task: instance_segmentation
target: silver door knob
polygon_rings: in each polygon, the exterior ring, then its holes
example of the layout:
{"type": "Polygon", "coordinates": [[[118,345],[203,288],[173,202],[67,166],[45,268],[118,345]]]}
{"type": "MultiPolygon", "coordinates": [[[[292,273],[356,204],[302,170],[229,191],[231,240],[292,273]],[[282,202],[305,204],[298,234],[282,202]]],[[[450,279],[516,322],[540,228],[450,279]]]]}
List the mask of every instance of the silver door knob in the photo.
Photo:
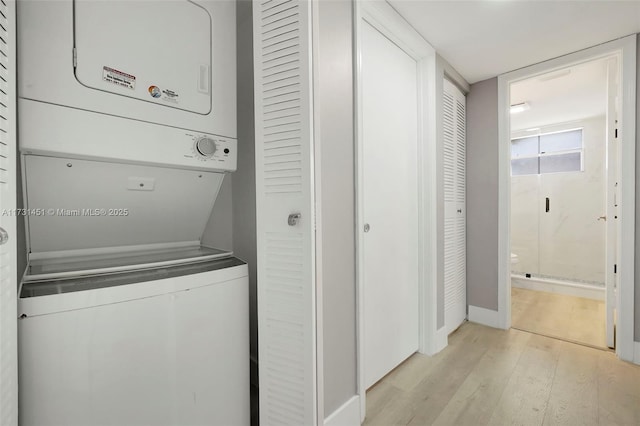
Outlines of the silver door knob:
{"type": "Polygon", "coordinates": [[[370,225],[367,223],[366,223],[363,228],[365,233],[369,232],[370,228],[370,225]]]}
{"type": "Polygon", "coordinates": [[[301,214],[299,213],[293,213],[288,215],[288,224],[289,226],[293,226],[297,225],[300,218],[301,218],[301,214]]]}
{"type": "Polygon", "coordinates": [[[0,227],[0,245],[6,244],[9,239],[9,236],[5,229],[4,229],[0,227]]]}

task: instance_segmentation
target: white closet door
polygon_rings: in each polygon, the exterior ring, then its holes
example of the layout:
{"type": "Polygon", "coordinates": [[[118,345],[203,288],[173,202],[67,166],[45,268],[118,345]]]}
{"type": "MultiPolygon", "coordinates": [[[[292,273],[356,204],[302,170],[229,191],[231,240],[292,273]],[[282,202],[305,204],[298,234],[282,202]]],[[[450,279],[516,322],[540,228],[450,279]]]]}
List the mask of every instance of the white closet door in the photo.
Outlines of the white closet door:
{"type": "Polygon", "coordinates": [[[256,178],[257,240],[257,281],[258,289],[260,425],[317,425],[316,341],[315,254],[312,153],[313,149],[311,40],[311,2],[284,0],[253,1],[256,178]]]}
{"type": "Polygon", "coordinates": [[[408,357],[418,350],[419,341],[418,284],[418,236],[416,231],[418,222],[417,153],[418,114],[417,63],[413,58],[365,21],[362,26],[361,66],[362,70],[363,178],[363,212],[366,223],[363,252],[364,258],[364,366],[366,387],[371,386],[408,357]]]}
{"type": "Polygon", "coordinates": [[[10,213],[16,206],[16,100],[15,96],[16,74],[15,2],[10,0],[0,0],[0,213],[0,226],[5,237],[1,239],[0,252],[0,425],[7,426],[18,425],[17,334],[17,318],[16,223],[16,217],[10,213]]]}
{"type": "Polygon", "coordinates": [[[443,95],[443,127],[444,141],[443,145],[444,157],[444,200],[445,204],[444,227],[444,272],[445,304],[445,326],[448,334],[453,331],[466,319],[466,209],[465,205],[466,189],[465,177],[466,173],[465,156],[466,134],[466,102],[464,94],[449,81],[445,79],[443,95]]]}

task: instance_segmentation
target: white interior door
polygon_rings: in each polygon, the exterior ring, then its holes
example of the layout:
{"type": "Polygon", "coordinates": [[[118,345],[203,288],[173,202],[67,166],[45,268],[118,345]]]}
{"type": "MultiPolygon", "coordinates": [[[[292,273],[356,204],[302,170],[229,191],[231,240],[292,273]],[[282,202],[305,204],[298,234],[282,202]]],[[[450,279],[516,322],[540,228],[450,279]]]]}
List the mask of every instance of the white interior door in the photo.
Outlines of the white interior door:
{"type": "Polygon", "coordinates": [[[610,59],[607,65],[607,91],[606,138],[607,142],[606,169],[606,250],[605,273],[606,339],[608,347],[615,348],[615,326],[617,274],[617,238],[618,210],[617,206],[619,174],[619,153],[616,134],[617,130],[617,107],[616,103],[618,91],[618,62],[616,57],[610,59]]]}
{"type": "Polygon", "coordinates": [[[15,1],[1,1],[0,6],[0,213],[0,276],[0,425],[18,425],[17,336],[17,280],[16,215],[11,213],[16,207],[16,100],[15,96],[16,74],[15,1]]]}
{"type": "Polygon", "coordinates": [[[317,425],[318,398],[323,392],[318,388],[317,377],[315,254],[315,229],[312,155],[313,149],[311,42],[311,2],[282,0],[253,1],[255,124],[256,195],[259,381],[260,385],[260,425],[317,425]]]}
{"type": "Polygon", "coordinates": [[[467,307],[466,298],[466,208],[465,204],[466,190],[466,100],[464,94],[454,85],[445,79],[443,86],[443,129],[444,139],[443,146],[444,156],[443,160],[444,178],[444,256],[445,328],[447,333],[451,333],[465,320],[467,307]]]}
{"type": "Polygon", "coordinates": [[[371,386],[405,359],[418,350],[419,341],[418,292],[418,258],[417,125],[418,92],[417,87],[417,61],[365,21],[362,26],[361,67],[362,83],[363,167],[363,216],[366,222],[363,252],[364,258],[364,365],[366,387],[371,386]]]}

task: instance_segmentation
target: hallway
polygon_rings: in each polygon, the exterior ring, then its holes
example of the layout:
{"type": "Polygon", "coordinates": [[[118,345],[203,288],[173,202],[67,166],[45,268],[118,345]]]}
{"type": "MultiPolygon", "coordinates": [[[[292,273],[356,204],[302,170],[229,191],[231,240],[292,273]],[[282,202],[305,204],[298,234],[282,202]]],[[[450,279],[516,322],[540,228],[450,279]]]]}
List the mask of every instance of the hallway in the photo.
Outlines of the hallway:
{"type": "Polygon", "coordinates": [[[557,424],[583,425],[614,424],[625,425],[640,424],[640,367],[618,360],[613,353],[582,346],[513,329],[508,331],[494,329],[472,323],[466,323],[449,337],[449,347],[433,357],[415,354],[370,389],[367,394],[367,416],[364,425],[497,425],[520,424],[524,425],[557,424]]]}

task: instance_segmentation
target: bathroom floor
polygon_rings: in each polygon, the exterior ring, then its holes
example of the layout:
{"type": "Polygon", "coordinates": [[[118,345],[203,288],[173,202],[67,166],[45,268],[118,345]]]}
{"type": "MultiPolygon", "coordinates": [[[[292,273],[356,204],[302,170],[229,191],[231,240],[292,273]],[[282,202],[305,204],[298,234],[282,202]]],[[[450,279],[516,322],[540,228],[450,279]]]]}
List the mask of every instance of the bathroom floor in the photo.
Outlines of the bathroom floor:
{"type": "Polygon", "coordinates": [[[606,348],[605,311],[605,306],[603,301],[512,287],[512,327],[518,329],[564,340],[600,348],[606,348]]]}

